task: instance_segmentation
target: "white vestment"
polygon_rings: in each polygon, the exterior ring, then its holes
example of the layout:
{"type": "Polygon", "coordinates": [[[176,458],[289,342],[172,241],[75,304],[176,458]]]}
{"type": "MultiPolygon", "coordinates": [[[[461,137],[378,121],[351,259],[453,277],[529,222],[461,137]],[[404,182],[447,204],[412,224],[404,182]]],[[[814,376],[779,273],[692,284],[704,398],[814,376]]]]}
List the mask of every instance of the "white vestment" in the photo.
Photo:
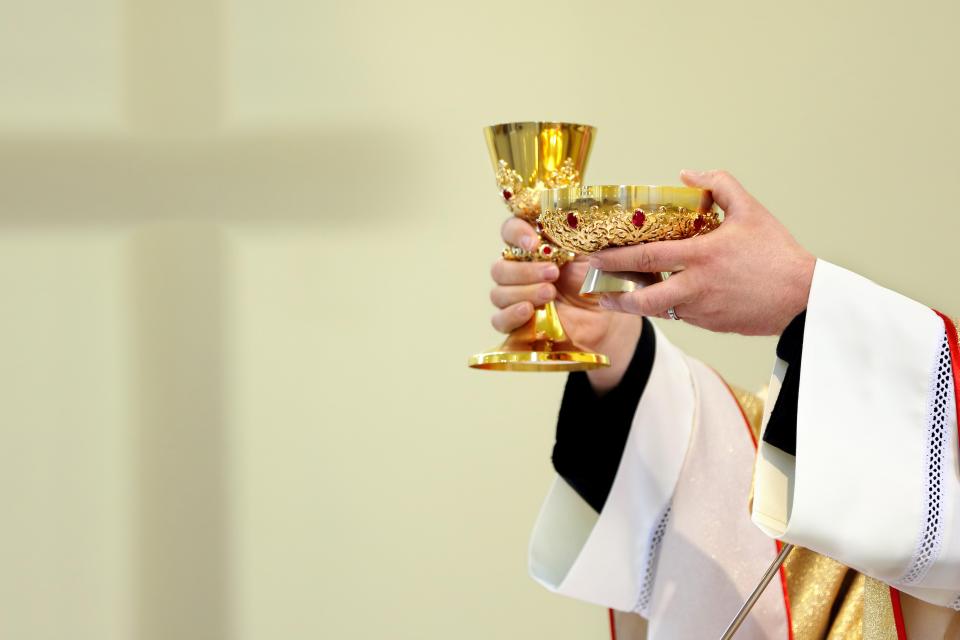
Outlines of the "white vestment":
{"type": "MultiPolygon", "coordinates": [[[[930,604],[960,610],[960,462],[949,330],[939,315],[925,306],[824,261],[817,262],[806,313],[796,423],[796,456],[761,441],[757,456],[753,436],[729,388],[714,371],[680,351],[657,332],[655,356],[610,493],[599,516],[560,476],[555,480],[535,526],[530,547],[530,574],[552,591],[648,618],[651,640],[719,637],[777,553],[775,538],[823,554],[930,604]],[[752,480],[755,484],[752,514],[748,502],[752,480]]],[[[737,638],[787,638],[788,620],[783,585],[773,581],[758,603],[737,638]]],[[[767,419],[788,365],[778,360],[771,380],[767,419]]],[[[584,429],[602,429],[602,424],[584,424],[584,429]]]]}

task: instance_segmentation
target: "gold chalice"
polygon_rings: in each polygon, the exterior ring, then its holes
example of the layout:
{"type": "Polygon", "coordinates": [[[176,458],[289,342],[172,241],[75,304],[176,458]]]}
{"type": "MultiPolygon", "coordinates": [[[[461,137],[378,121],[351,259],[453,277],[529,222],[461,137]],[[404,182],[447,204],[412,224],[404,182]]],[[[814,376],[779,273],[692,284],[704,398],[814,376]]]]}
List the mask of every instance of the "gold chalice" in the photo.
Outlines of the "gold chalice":
{"type": "MultiPolygon", "coordinates": [[[[710,232],[721,224],[724,213],[715,205],[710,191],[696,188],[675,186],[598,185],[549,189],[542,193],[538,224],[544,236],[561,249],[584,255],[607,248],[633,245],[649,242],[690,238],[710,232]]],[[[589,269],[579,294],[586,296],[629,291],[646,282],[634,274],[607,274],[595,269],[589,269]]],[[[655,274],[655,279],[666,279],[670,273],[655,274]]]]}
{"type": "MultiPolygon", "coordinates": [[[[520,122],[495,125],[485,128],[484,132],[497,181],[498,194],[513,214],[534,225],[540,213],[540,194],[545,189],[576,186],[580,184],[596,130],[588,125],[548,122],[520,122]]],[[[607,356],[582,349],[571,341],[562,327],[555,304],[551,302],[536,309],[529,323],[511,333],[500,347],[471,356],[467,364],[474,368],[492,370],[521,371],[575,371],[592,369],[610,365],[607,356]]],[[[542,242],[535,251],[529,252],[518,247],[506,247],[502,257],[507,260],[552,261],[562,266],[576,257],[573,252],[562,250],[548,242],[542,242]]]]}

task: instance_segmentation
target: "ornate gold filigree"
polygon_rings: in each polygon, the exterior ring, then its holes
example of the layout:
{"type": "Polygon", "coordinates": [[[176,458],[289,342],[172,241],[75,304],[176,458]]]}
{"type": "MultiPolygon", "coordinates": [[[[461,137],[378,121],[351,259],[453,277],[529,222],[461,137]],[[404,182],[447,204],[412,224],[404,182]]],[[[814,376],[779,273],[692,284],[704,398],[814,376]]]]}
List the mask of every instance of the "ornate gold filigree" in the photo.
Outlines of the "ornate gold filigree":
{"type": "Polygon", "coordinates": [[[547,176],[545,180],[545,184],[547,188],[557,188],[578,185],[580,176],[574,165],[573,159],[568,157],[564,160],[559,169],[552,170],[547,176]]]}
{"type": "Polygon", "coordinates": [[[496,175],[497,183],[506,204],[513,214],[530,222],[534,222],[540,212],[540,193],[543,189],[578,185],[579,173],[576,169],[572,158],[566,158],[559,168],[551,171],[546,177],[544,181],[538,181],[531,187],[525,186],[526,181],[518,172],[511,168],[505,160],[499,160],[496,175]]]}
{"type": "Polygon", "coordinates": [[[594,201],[589,201],[580,206],[543,211],[538,220],[545,236],[560,247],[581,254],[588,254],[609,247],[626,246],[655,241],[683,239],[705,234],[717,228],[722,221],[722,213],[716,210],[698,212],[667,204],[648,210],[641,209],[629,210],[619,203],[609,203],[599,204],[594,201]]]}
{"type": "Polygon", "coordinates": [[[514,195],[520,191],[524,184],[524,181],[520,174],[511,168],[505,160],[501,159],[498,163],[498,167],[496,173],[496,178],[498,186],[509,191],[514,195]]]}

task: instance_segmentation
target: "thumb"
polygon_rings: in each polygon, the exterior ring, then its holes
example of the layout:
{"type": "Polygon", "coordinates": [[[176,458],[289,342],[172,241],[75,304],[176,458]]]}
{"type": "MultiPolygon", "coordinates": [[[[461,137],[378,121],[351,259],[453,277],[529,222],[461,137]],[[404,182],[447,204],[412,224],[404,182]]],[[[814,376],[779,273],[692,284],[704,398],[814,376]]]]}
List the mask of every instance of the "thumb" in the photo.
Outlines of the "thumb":
{"type": "Polygon", "coordinates": [[[725,171],[694,171],[684,169],[681,173],[681,179],[688,186],[710,190],[716,202],[726,213],[736,201],[748,195],[744,188],[732,175],[725,171]]]}

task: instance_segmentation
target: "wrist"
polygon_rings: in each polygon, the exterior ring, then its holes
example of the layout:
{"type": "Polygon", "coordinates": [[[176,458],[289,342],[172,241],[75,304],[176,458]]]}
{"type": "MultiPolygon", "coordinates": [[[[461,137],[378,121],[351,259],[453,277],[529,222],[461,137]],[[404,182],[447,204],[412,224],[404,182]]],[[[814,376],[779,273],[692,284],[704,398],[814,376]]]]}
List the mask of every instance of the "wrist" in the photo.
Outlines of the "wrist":
{"type": "Polygon", "coordinates": [[[643,318],[630,314],[614,313],[602,344],[598,345],[598,350],[609,357],[611,363],[608,367],[587,371],[588,378],[595,392],[601,396],[615,388],[621,381],[632,359],[643,329],[643,318]]]}
{"type": "Polygon", "coordinates": [[[780,335],[790,322],[807,308],[812,284],[812,280],[817,258],[812,254],[804,251],[800,254],[794,274],[791,278],[791,286],[787,289],[793,293],[787,297],[787,303],[784,308],[779,328],[776,335],[780,335]]]}

